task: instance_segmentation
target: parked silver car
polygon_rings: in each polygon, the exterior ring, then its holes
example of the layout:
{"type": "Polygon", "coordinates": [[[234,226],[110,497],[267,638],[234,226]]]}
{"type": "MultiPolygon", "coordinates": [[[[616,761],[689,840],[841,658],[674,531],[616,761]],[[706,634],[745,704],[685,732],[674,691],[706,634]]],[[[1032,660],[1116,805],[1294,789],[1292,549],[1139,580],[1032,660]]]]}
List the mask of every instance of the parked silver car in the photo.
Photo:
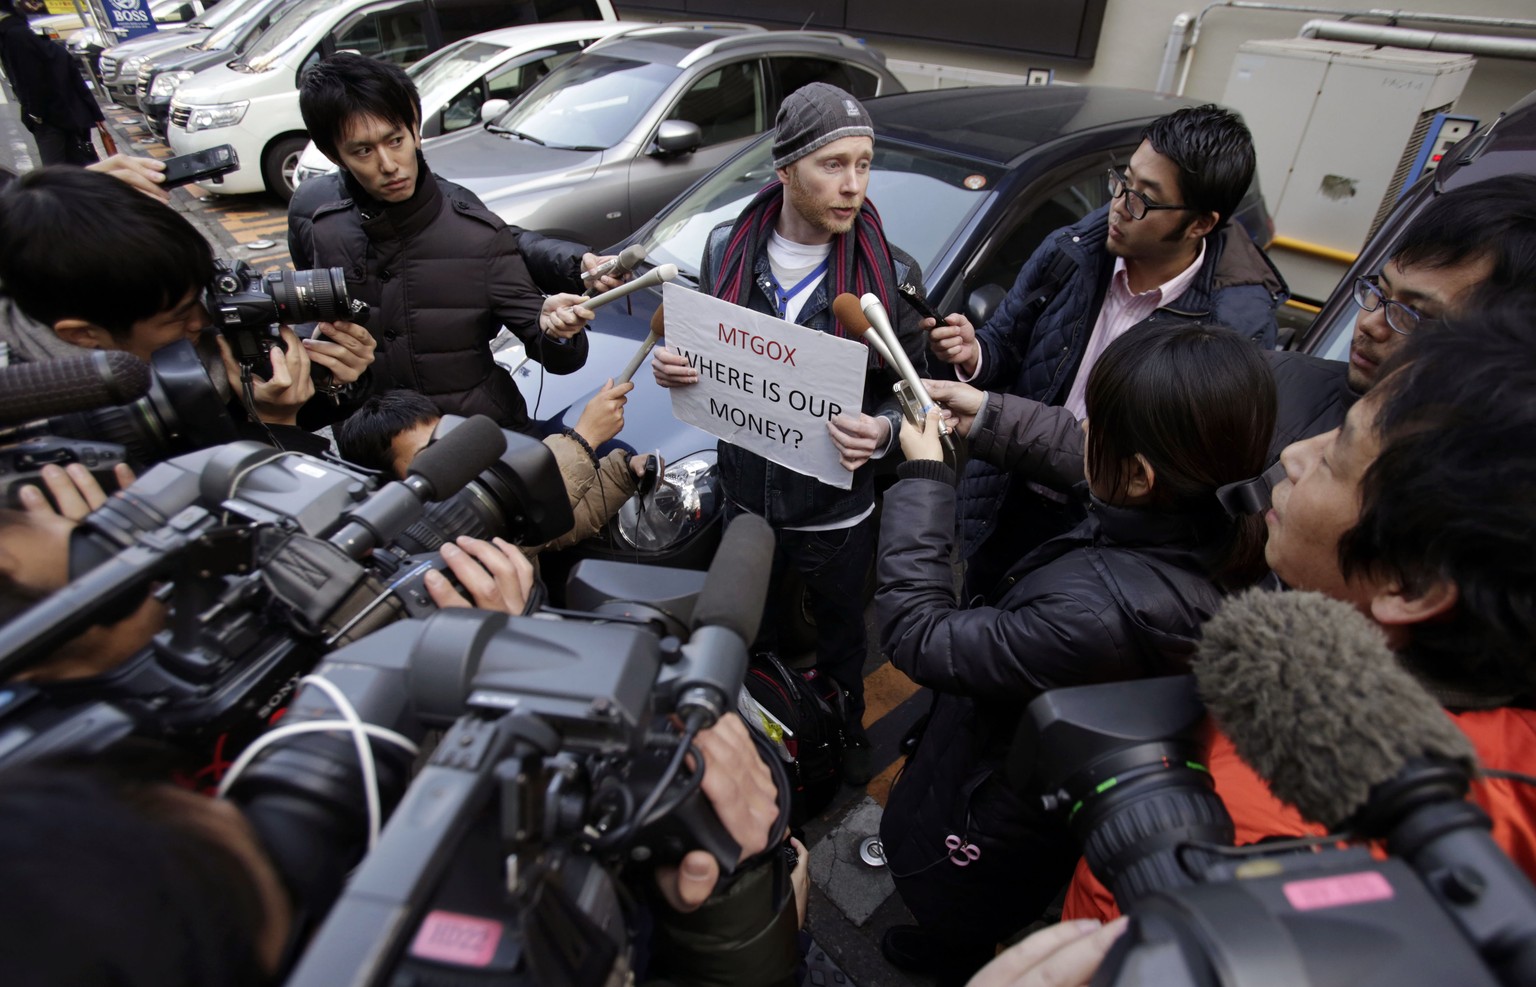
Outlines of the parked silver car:
{"type": "Polygon", "coordinates": [[[470,189],[509,223],[595,245],[613,243],[629,235],[693,182],[770,128],[782,98],[807,83],[823,80],[862,98],[905,91],[878,53],[850,36],[820,32],[766,31],[750,25],[687,24],[647,25],[599,41],[553,71],[507,110],[482,114],[488,122],[439,139],[424,150],[435,172],[470,189]]]}

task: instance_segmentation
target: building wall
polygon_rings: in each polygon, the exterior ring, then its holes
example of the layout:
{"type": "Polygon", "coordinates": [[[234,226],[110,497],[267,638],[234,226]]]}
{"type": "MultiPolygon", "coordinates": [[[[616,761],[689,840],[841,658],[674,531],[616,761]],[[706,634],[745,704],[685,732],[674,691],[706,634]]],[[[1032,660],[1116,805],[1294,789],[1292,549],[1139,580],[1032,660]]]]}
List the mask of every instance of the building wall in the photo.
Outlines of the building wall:
{"type": "MultiPolygon", "coordinates": [[[[987,71],[1024,75],[1029,68],[1053,68],[1059,81],[1148,89],[1155,87],[1172,21],[1181,13],[1198,16],[1203,5],[1185,0],[1107,0],[1097,58],[1089,65],[1023,55],[1010,56],[895,42],[875,41],[893,59],[950,64],[987,71]]],[[[1292,37],[1310,19],[1330,19],[1328,15],[1215,8],[1206,14],[1190,67],[1184,93],[1197,98],[1219,99],[1224,91],[1238,45],[1251,39],[1292,37]]],[[[1486,121],[1536,88],[1536,61],[1517,61],[1482,57],[1456,109],[1486,121]]],[[[1415,10],[1536,21],[1536,5],[1527,0],[1432,0],[1413,6],[1415,10]]],[[[1325,0],[1314,5],[1342,10],[1379,9],[1388,5],[1357,0],[1325,0]]],[[[1402,26],[1450,32],[1472,32],[1484,29],[1414,23],[1402,26]]],[[[1488,28],[1484,33],[1536,38],[1536,30],[1499,32],[1488,28]]]]}

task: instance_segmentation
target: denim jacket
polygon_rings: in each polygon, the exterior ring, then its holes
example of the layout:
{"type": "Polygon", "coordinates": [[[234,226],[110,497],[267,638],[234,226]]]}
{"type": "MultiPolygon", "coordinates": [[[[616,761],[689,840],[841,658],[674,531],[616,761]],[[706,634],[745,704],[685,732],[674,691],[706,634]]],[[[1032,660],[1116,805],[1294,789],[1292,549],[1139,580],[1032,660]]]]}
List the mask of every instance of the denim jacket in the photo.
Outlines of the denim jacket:
{"type": "MultiPolygon", "coordinates": [[[[777,528],[826,524],[861,514],[873,504],[873,459],[856,470],[851,488],[844,491],[723,441],[718,446],[720,474],[726,495],[740,509],[759,515],[777,528]]],[[[891,423],[893,440],[902,418],[891,387],[899,378],[894,368],[871,366],[866,378],[862,412],[886,417],[891,423]]],[[[926,375],[926,349],[915,312],[903,303],[890,309],[898,339],[920,375],[926,375]]],[[[765,248],[755,260],[752,290],[744,308],[766,314],[777,314],[774,282],[765,248]]],[[[733,223],[725,223],[711,230],[701,268],[700,291],[712,295],[733,223]]],[[[811,292],[798,316],[797,324],[821,331],[832,331],[834,323],[828,284],[825,278],[811,292]]],[[[915,259],[891,245],[897,283],[908,282],[922,286],[921,273],[915,259]]]]}

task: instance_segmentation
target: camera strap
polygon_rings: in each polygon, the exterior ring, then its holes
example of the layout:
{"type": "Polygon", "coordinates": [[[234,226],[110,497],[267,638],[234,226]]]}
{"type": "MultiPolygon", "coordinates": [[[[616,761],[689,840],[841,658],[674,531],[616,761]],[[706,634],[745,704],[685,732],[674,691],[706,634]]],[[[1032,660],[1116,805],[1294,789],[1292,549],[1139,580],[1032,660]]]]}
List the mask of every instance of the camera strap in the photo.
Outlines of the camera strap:
{"type": "Polygon", "coordinates": [[[305,629],[316,633],[365,576],[365,570],[338,547],[324,540],[267,527],[260,536],[261,578],[272,595],[289,609],[305,629]]]}

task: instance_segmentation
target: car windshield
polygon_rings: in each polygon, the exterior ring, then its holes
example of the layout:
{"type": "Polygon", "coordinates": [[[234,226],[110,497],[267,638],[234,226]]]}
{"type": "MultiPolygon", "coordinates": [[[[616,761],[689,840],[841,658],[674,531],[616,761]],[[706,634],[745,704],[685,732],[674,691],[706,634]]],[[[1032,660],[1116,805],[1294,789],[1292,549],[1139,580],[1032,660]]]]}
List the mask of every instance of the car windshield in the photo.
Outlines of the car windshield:
{"type": "MultiPolygon", "coordinates": [[[[231,46],[255,23],[272,15],[274,4],[262,0],[258,0],[241,9],[238,15],[216,30],[196,47],[204,51],[222,50],[231,46]]],[[[287,8],[292,3],[285,3],[277,6],[278,12],[287,8]]]]}
{"type": "MultiPolygon", "coordinates": [[[[879,209],[888,240],[910,254],[927,272],[974,213],[987,200],[998,173],[975,162],[948,157],[937,151],[905,145],[877,142],[867,196],[879,209]]],[[[765,136],[697,186],[660,217],[642,242],[650,264],[673,263],[695,280],[709,231],[720,223],[732,221],[763,186],[776,177],[771,162],[771,140],[765,136]]]]}
{"type": "Polygon", "coordinates": [[[418,92],[425,93],[447,83],[460,79],[468,80],[478,74],[475,70],[502,56],[508,50],[504,46],[478,41],[466,40],[443,50],[435,55],[429,56],[407,70],[416,85],[418,92]]]}
{"type": "Polygon", "coordinates": [[[677,67],[595,54],[589,54],[573,59],[549,74],[488,128],[494,132],[511,133],[549,146],[590,150],[608,149],[629,134],[671,82],[682,73],[677,67]]]}
{"type": "Polygon", "coordinates": [[[307,42],[310,36],[311,21],[317,18],[322,12],[335,6],[334,0],[301,0],[298,4],[290,8],[267,29],[236,65],[254,71],[264,71],[292,50],[307,42]]]}

